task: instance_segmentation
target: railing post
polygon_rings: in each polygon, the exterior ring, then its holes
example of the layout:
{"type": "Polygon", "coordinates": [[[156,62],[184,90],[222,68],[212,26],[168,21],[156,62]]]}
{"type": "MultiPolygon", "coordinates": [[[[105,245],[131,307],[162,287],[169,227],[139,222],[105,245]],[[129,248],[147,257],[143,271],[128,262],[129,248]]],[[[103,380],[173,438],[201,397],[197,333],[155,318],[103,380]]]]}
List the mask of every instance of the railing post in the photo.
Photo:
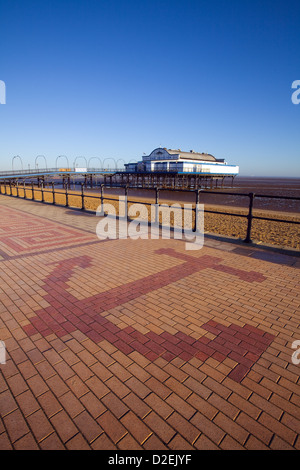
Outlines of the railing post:
{"type": "MultiPolygon", "coordinates": [[[[195,192],[196,193],[195,210],[195,215],[194,228],[194,232],[196,232],[198,227],[197,226],[197,216],[198,210],[197,212],[197,207],[199,203],[199,196],[200,190],[197,189],[195,192]]],[[[183,221],[184,223],[184,220],[183,221]]]]}
{"type": "Polygon", "coordinates": [[[41,186],[41,194],[42,202],[44,202],[44,184],[42,181],[41,186]]]}
{"type": "Polygon", "coordinates": [[[157,187],[155,187],[155,224],[159,224],[159,188],[157,187]]]}
{"type": "Polygon", "coordinates": [[[34,200],[34,185],[32,182],[32,189],[31,187],[32,191],[32,200],[34,200]]]}
{"type": "Polygon", "coordinates": [[[10,191],[10,195],[12,195],[12,184],[10,179],[9,183],[10,191]]]}
{"type": "Polygon", "coordinates": [[[126,204],[125,211],[127,219],[128,219],[128,185],[125,186],[125,191],[124,196],[125,194],[125,200],[126,204]]]}
{"type": "Polygon", "coordinates": [[[100,186],[100,190],[101,206],[101,215],[103,212],[103,186],[105,185],[101,184],[100,186]]]}
{"type": "Polygon", "coordinates": [[[249,209],[247,217],[248,221],[247,229],[247,233],[246,237],[244,241],[246,243],[250,243],[252,242],[251,237],[252,222],[253,216],[253,206],[255,195],[254,193],[249,193],[249,209]]]}
{"type": "Polygon", "coordinates": [[[81,209],[84,210],[85,210],[84,199],[84,183],[81,183],[81,193],[82,205],[81,209]]]}
{"type": "Polygon", "coordinates": [[[18,180],[16,183],[16,196],[19,197],[19,191],[18,180]]]}
{"type": "Polygon", "coordinates": [[[65,206],[67,207],[69,206],[68,197],[68,185],[66,182],[65,189],[66,202],[65,206]]]}
{"type": "Polygon", "coordinates": [[[52,193],[53,199],[52,204],[55,204],[55,193],[54,184],[52,181],[52,193]]]}
{"type": "Polygon", "coordinates": [[[24,199],[26,199],[26,192],[25,181],[23,182],[24,194],[24,199]]]}

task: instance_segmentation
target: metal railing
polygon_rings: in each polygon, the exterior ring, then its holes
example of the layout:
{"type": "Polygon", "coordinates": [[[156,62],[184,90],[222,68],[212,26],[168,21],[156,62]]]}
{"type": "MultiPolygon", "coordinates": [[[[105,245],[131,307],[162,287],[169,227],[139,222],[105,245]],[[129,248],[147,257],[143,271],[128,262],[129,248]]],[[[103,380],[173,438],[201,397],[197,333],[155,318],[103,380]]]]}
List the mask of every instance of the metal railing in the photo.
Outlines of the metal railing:
{"type": "Polygon", "coordinates": [[[112,173],[119,172],[125,172],[125,169],[113,168],[87,168],[86,171],[76,171],[77,168],[71,167],[63,169],[59,167],[60,168],[49,168],[45,169],[39,168],[33,169],[0,171],[0,177],[7,177],[7,178],[16,176],[33,176],[38,175],[59,174],[63,175],[64,174],[72,173],[75,175],[83,175],[81,174],[96,172],[94,173],[108,172],[112,173]]]}
{"type": "MultiPolygon", "coordinates": [[[[84,183],[81,183],[81,191],[78,193],[69,193],[68,184],[60,191],[55,190],[55,184],[51,182],[51,189],[47,189],[43,187],[35,187],[33,183],[29,186],[24,183],[22,187],[17,184],[13,185],[11,181],[7,184],[3,184],[0,180],[0,195],[6,195],[51,204],[57,204],[55,196],[60,194],[64,195],[66,201],[64,207],[71,207],[69,204],[69,196],[75,197],[79,197],[81,200],[80,206],[75,206],[83,210],[87,210],[85,204],[85,198],[94,199],[98,199],[102,208],[104,200],[118,201],[120,200],[103,194],[104,188],[113,189],[124,189],[124,195],[128,204],[137,202],[137,200],[128,200],[128,193],[130,189],[138,189],[134,186],[115,186],[100,184],[100,194],[94,195],[89,192],[88,194],[84,191],[85,187],[84,183]],[[52,193],[52,203],[45,201],[45,193],[52,193]],[[34,195],[36,191],[41,191],[41,199],[36,199],[34,195]],[[31,191],[31,198],[26,197],[26,189],[31,191]],[[13,194],[13,188],[16,188],[16,195],[13,194]],[[23,192],[23,198],[20,194],[20,188],[23,192]],[[1,191],[4,187],[4,192],[1,191]]],[[[262,198],[266,198],[282,200],[289,200],[300,201],[300,197],[280,196],[251,193],[245,193],[208,191],[199,189],[194,190],[176,189],[176,192],[191,193],[195,193],[195,207],[190,208],[196,216],[196,207],[200,202],[201,194],[211,194],[227,196],[247,197],[249,202],[246,208],[246,214],[205,209],[204,212],[223,215],[243,218],[247,219],[247,226],[246,235],[243,241],[248,244],[252,242],[251,236],[252,224],[254,219],[290,224],[300,225],[300,220],[289,220],[271,217],[265,217],[253,214],[253,208],[255,199],[262,198]]],[[[159,194],[163,191],[170,192],[170,189],[155,187],[142,189],[145,191],[155,191],[155,204],[160,205],[159,194]]],[[[144,201],[141,203],[151,206],[151,202],[144,201]]],[[[194,231],[197,229],[196,225],[197,221],[195,216],[194,231]]]]}

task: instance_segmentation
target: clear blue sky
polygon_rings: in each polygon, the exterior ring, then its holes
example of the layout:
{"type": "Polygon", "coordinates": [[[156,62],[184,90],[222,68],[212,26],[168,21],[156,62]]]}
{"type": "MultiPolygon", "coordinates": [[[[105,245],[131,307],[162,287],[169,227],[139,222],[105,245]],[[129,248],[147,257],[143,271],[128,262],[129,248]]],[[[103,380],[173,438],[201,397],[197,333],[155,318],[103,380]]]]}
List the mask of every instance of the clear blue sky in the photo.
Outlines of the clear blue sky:
{"type": "MultiPolygon", "coordinates": [[[[122,159],[126,161],[138,159],[158,146],[211,153],[233,164],[238,164],[242,175],[300,176],[300,106],[292,103],[292,82],[300,79],[300,0],[96,0],[0,0],[0,79],[6,83],[6,105],[0,105],[0,169],[11,169],[13,156],[20,155],[25,168],[34,167],[36,155],[45,155],[48,167],[55,166],[57,155],[66,155],[71,165],[78,156],[122,159]]],[[[15,169],[20,168],[20,161],[14,159],[15,169]]],[[[76,159],[78,165],[84,166],[84,159],[76,159]]],[[[44,166],[44,161],[38,158],[38,166],[44,166]]],[[[60,167],[66,163],[61,158],[60,167]]]]}

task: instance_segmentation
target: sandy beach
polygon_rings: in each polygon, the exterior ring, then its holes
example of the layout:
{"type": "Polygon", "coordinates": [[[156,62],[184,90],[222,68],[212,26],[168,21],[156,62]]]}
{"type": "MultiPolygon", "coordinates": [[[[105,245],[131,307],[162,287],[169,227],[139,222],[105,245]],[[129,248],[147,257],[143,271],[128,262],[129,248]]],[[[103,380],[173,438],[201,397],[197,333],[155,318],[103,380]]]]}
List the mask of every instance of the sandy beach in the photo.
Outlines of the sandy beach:
{"type": "MultiPolygon", "coordinates": [[[[211,234],[222,235],[239,239],[245,239],[247,230],[247,218],[227,214],[247,215],[248,211],[247,207],[228,206],[217,204],[210,204],[204,203],[204,231],[211,234]],[[216,214],[208,211],[225,212],[226,214],[216,214]]],[[[275,245],[300,250],[300,225],[280,222],[253,219],[251,237],[254,242],[275,245]]],[[[300,214],[296,212],[276,211],[268,209],[254,209],[253,215],[259,217],[268,217],[276,219],[281,219],[289,221],[300,221],[300,214]]],[[[135,194],[131,191],[128,198],[128,206],[128,210],[136,202],[138,203],[145,202],[148,209],[148,221],[151,221],[150,210],[150,204],[155,204],[154,192],[146,194],[149,197],[140,197],[141,192],[135,192],[135,194]]],[[[85,209],[93,211],[96,211],[100,204],[100,191],[99,196],[95,198],[98,193],[86,190],[84,199],[85,209]]],[[[123,196],[124,192],[123,190],[116,191],[108,190],[104,193],[104,202],[112,204],[115,208],[118,216],[118,194],[123,196]]],[[[68,206],[81,208],[82,201],[80,191],[74,190],[69,190],[68,195],[68,206]]],[[[175,194],[171,201],[166,194],[164,198],[160,197],[160,203],[172,205],[176,202],[180,204],[193,202],[185,197],[179,197],[180,193],[175,194]]],[[[61,205],[66,205],[66,198],[64,190],[60,189],[55,189],[55,203],[61,205]]],[[[51,189],[44,191],[44,202],[53,203],[53,197],[51,189]]],[[[181,216],[176,217],[176,212],[171,214],[171,225],[179,225],[181,221],[181,216]]],[[[38,201],[42,199],[41,189],[35,188],[34,193],[34,199],[38,201]]],[[[32,199],[32,188],[26,188],[26,198],[32,199]]],[[[24,189],[19,187],[19,196],[24,198],[24,189]]],[[[17,192],[16,188],[12,188],[12,195],[16,196],[17,192]]],[[[2,195],[4,192],[4,187],[2,187],[2,195]]],[[[161,214],[160,216],[160,222],[162,222],[161,214]]],[[[193,212],[193,222],[194,220],[194,210],[193,212]]],[[[7,191],[9,195],[9,187],[7,191]]]]}

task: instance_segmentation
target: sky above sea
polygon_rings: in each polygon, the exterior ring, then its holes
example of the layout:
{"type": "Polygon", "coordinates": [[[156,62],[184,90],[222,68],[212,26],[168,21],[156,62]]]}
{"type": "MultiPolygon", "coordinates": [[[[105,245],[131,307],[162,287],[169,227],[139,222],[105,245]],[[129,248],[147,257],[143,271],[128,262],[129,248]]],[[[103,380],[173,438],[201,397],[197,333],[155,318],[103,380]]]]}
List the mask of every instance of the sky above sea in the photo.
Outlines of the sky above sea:
{"type": "Polygon", "coordinates": [[[64,166],[75,162],[84,167],[86,162],[93,162],[92,166],[97,166],[97,161],[112,158],[120,164],[139,159],[158,147],[210,153],[240,167],[240,174],[247,176],[267,176],[300,177],[300,105],[292,102],[292,83],[300,79],[299,56],[300,34],[300,4],[299,0],[90,0],[0,0],[0,79],[5,85],[6,97],[5,104],[0,104],[0,169],[7,170],[24,168],[64,166]]]}

